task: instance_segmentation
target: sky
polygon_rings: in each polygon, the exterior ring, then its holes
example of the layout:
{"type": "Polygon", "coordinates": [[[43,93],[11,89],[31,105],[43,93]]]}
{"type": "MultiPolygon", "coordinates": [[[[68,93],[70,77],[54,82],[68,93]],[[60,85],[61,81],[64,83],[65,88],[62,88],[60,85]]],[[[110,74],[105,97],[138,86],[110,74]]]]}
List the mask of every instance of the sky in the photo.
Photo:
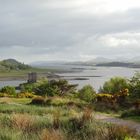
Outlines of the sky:
{"type": "Polygon", "coordinates": [[[140,56],[140,0],[0,0],[0,60],[9,58],[13,58],[26,63],[30,63],[36,61],[48,61],[53,60],[64,61],[87,61],[99,57],[116,58],[122,57],[129,58],[137,56],[140,56]]]}

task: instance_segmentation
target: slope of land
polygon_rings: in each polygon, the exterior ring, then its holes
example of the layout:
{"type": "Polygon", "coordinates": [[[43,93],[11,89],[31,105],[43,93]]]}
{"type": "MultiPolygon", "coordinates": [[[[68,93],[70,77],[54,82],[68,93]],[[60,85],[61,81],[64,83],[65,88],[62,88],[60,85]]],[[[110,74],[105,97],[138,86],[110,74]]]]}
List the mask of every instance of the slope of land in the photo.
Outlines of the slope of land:
{"type": "Polygon", "coordinates": [[[0,61],[0,71],[4,71],[17,70],[25,70],[33,68],[32,67],[23,63],[16,61],[18,60],[12,59],[8,59],[0,61]]]}
{"type": "Polygon", "coordinates": [[[46,69],[36,68],[31,66],[17,61],[18,60],[12,59],[8,59],[0,61],[0,80],[23,80],[27,79],[27,76],[29,72],[37,72],[39,74],[46,74],[46,72],[50,71],[46,69]]]}

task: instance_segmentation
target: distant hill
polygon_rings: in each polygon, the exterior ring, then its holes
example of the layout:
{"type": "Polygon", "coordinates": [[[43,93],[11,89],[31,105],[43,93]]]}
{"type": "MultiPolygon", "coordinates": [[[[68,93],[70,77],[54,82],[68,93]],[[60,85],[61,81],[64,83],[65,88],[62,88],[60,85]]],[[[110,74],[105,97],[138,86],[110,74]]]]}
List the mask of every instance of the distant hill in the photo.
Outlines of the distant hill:
{"type": "Polygon", "coordinates": [[[43,68],[53,66],[58,66],[63,65],[67,62],[63,61],[35,61],[37,62],[33,62],[29,64],[34,67],[40,67],[38,68],[42,67],[43,68]]]}
{"type": "Polygon", "coordinates": [[[110,62],[108,63],[101,63],[96,65],[96,66],[100,66],[111,67],[123,67],[136,68],[140,68],[140,64],[132,63],[127,62],[129,63],[126,62],[110,62]]]}
{"type": "Polygon", "coordinates": [[[136,68],[140,68],[140,56],[136,56],[138,57],[129,58],[125,58],[121,57],[109,59],[110,58],[98,57],[97,58],[84,62],[75,62],[69,63],[67,64],[86,65],[100,66],[113,67],[123,67],[136,68]]]}
{"type": "Polygon", "coordinates": [[[112,60],[108,58],[101,57],[97,57],[97,58],[87,61],[87,63],[92,64],[105,63],[112,62],[112,60]]]}
{"type": "Polygon", "coordinates": [[[129,58],[121,57],[114,58],[110,59],[112,58],[99,57],[86,61],[69,61],[71,62],[63,61],[41,61],[33,62],[29,65],[36,67],[40,67],[38,68],[42,67],[43,68],[55,66],[55,67],[59,66],[68,65],[76,65],[91,66],[99,66],[114,67],[123,67],[136,68],[140,68],[140,56],[136,56],[138,57],[129,58]]]}
{"type": "Polygon", "coordinates": [[[30,66],[25,64],[17,61],[18,60],[12,59],[8,59],[0,61],[0,71],[9,70],[24,70],[29,69],[32,67],[30,66]]]}
{"type": "Polygon", "coordinates": [[[129,66],[133,65],[133,63],[129,63],[119,62],[109,62],[107,63],[102,63],[95,65],[98,66],[107,66],[114,67],[112,66],[119,67],[121,66],[122,67],[131,67],[129,66]]]}

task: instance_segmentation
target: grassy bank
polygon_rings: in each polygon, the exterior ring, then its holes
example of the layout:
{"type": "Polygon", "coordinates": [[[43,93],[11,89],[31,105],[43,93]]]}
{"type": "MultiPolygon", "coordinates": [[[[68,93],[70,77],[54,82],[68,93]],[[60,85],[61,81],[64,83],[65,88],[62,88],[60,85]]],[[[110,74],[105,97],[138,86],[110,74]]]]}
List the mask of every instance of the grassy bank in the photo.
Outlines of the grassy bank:
{"type": "Polygon", "coordinates": [[[46,69],[32,68],[31,69],[23,70],[16,70],[4,71],[0,71],[0,79],[1,81],[8,80],[26,80],[29,72],[34,72],[38,73],[38,76],[41,77],[46,77],[46,73],[49,72],[55,72],[58,70],[46,69]]]}
{"type": "Polygon", "coordinates": [[[58,97],[53,97],[48,105],[34,105],[30,104],[32,99],[22,98],[0,98],[0,131],[0,140],[18,140],[16,139],[24,140],[88,140],[115,140],[119,139],[120,140],[125,140],[125,139],[129,140],[133,138],[134,140],[139,139],[135,131],[125,127],[121,127],[113,125],[102,123],[98,121],[94,118],[94,113],[91,107],[89,108],[88,103],[75,99],[71,99],[58,97]]]}

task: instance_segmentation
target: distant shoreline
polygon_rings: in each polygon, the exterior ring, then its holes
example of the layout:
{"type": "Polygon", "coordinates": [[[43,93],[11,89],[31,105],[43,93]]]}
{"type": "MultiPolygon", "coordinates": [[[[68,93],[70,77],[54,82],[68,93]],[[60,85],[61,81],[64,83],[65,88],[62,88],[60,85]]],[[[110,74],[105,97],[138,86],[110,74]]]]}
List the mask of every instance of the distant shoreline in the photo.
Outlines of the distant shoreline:
{"type": "Polygon", "coordinates": [[[0,82],[5,81],[16,81],[23,80],[24,81],[25,80],[26,82],[27,78],[28,77],[0,77],[0,82]]]}

